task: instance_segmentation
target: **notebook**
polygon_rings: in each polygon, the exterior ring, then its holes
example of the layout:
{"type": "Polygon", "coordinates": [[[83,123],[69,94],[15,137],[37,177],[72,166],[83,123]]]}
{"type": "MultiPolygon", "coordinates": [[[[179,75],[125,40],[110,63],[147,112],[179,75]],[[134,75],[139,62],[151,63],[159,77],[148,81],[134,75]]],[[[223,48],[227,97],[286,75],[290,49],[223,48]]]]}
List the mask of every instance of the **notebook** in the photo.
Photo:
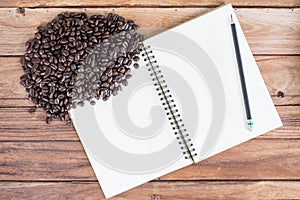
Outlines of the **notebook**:
{"type": "Polygon", "coordinates": [[[129,81],[129,85],[120,93],[107,101],[98,101],[95,107],[87,104],[83,107],[72,109],[70,113],[73,123],[100,184],[105,197],[109,198],[154,179],[184,167],[198,162],[278,127],[282,125],[281,121],[271,99],[250,49],[231,5],[227,4],[206,14],[163,32],[144,41],[144,47],[141,53],[140,68],[132,72],[133,77],[129,81]],[[252,115],[254,123],[254,128],[252,132],[247,129],[244,105],[230,24],[231,14],[236,24],[237,31],[252,115]]]}

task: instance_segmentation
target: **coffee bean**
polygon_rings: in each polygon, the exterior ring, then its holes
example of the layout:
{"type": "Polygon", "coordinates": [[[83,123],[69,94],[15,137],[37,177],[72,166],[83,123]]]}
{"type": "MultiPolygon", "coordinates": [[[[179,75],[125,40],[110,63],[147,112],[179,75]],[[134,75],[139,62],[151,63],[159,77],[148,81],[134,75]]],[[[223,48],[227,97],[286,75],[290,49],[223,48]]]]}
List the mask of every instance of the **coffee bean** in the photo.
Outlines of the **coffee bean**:
{"type": "Polygon", "coordinates": [[[131,70],[130,68],[127,68],[124,74],[126,75],[130,74],[131,70]]]}
{"type": "Polygon", "coordinates": [[[74,55],[76,56],[74,57],[75,61],[79,61],[80,57],[80,54],[78,53],[74,55]]]}
{"type": "Polygon", "coordinates": [[[38,39],[42,38],[41,37],[41,34],[39,32],[35,34],[35,38],[38,39]]]}
{"type": "Polygon", "coordinates": [[[127,86],[128,84],[128,82],[125,78],[122,82],[123,87],[124,86],[127,86]]]}
{"type": "Polygon", "coordinates": [[[78,106],[83,107],[84,106],[84,102],[83,101],[79,101],[81,102],[78,102],[78,106]]]}
{"type": "Polygon", "coordinates": [[[137,48],[138,44],[142,42],[143,36],[139,34],[134,30],[138,27],[132,20],[125,21],[124,17],[114,14],[109,13],[107,17],[100,15],[95,15],[89,18],[85,13],[60,13],[57,18],[51,21],[45,26],[39,26],[38,30],[33,39],[25,42],[26,54],[20,60],[24,73],[20,78],[20,84],[24,86],[30,100],[38,106],[44,108],[47,115],[46,122],[49,124],[53,117],[66,121],[67,124],[71,124],[71,120],[68,116],[68,110],[76,107],[76,104],[83,106],[85,101],[89,101],[91,105],[95,104],[93,99],[97,99],[108,100],[111,95],[116,96],[122,89],[121,84],[125,86],[128,85],[127,79],[131,78],[129,65],[134,61],[138,61],[139,50],[137,48]]]}
{"type": "Polygon", "coordinates": [[[136,70],[137,69],[139,68],[139,64],[138,63],[134,63],[133,66],[136,70]]]}
{"type": "Polygon", "coordinates": [[[46,118],[46,123],[49,124],[50,124],[51,120],[51,118],[49,117],[46,118]]]}
{"type": "Polygon", "coordinates": [[[62,55],[66,57],[69,55],[69,51],[65,49],[64,51],[63,49],[62,55]]]}
{"type": "Polygon", "coordinates": [[[128,79],[129,79],[133,76],[131,74],[127,74],[125,78],[128,79]]]}
{"type": "Polygon", "coordinates": [[[60,64],[58,67],[58,70],[63,72],[64,70],[65,72],[65,67],[64,66],[60,64]]]}
{"type": "Polygon", "coordinates": [[[74,71],[77,69],[77,65],[74,63],[72,64],[71,65],[71,70],[74,71]]]}
{"type": "Polygon", "coordinates": [[[121,73],[124,74],[126,70],[126,68],[125,67],[121,67],[117,70],[121,73]]]}
{"type": "Polygon", "coordinates": [[[109,83],[107,82],[105,82],[101,84],[101,87],[108,88],[109,87],[109,83]]]}
{"type": "Polygon", "coordinates": [[[132,60],[128,60],[127,64],[125,65],[130,66],[132,64],[132,60]]]}
{"type": "Polygon", "coordinates": [[[139,57],[138,56],[134,56],[133,59],[136,63],[137,62],[139,61],[139,57]]]}
{"type": "Polygon", "coordinates": [[[54,70],[56,70],[57,69],[57,65],[53,64],[51,64],[50,67],[54,70]]]}
{"type": "Polygon", "coordinates": [[[34,107],[35,108],[31,108],[27,111],[30,113],[35,113],[36,112],[36,108],[34,107]]]}
{"type": "Polygon", "coordinates": [[[27,49],[31,46],[31,42],[29,41],[28,40],[25,44],[25,48],[27,49]]]}
{"type": "Polygon", "coordinates": [[[112,91],[114,89],[115,85],[113,82],[109,87],[110,90],[112,91]]]}
{"type": "Polygon", "coordinates": [[[68,43],[68,39],[66,38],[64,38],[60,40],[61,45],[62,44],[64,44],[68,43]]]}
{"type": "Polygon", "coordinates": [[[104,75],[101,77],[101,81],[103,81],[103,82],[107,80],[108,78],[108,76],[104,75]]]}
{"type": "Polygon", "coordinates": [[[108,100],[110,96],[104,96],[103,99],[103,101],[107,101],[108,100]]]}

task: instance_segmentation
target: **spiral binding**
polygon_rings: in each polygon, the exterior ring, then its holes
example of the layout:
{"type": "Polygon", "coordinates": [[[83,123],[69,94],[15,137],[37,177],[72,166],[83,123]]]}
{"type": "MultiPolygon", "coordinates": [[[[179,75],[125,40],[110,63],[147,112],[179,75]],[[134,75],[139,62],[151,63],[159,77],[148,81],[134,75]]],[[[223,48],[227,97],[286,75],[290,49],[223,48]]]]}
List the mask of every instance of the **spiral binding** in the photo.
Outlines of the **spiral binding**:
{"type": "Polygon", "coordinates": [[[183,151],[185,159],[191,159],[194,161],[193,157],[197,156],[197,153],[196,153],[186,128],[180,115],[176,105],[165,81],[159,66],[152,51],[150,46],[143,46],[141,50],[143,57],[149,72],[153,82],[157,92],[159,97],[160,95],[160,100],[164,109],[169,120],[177,140],[179,140],[178,144],[183,151]]]}

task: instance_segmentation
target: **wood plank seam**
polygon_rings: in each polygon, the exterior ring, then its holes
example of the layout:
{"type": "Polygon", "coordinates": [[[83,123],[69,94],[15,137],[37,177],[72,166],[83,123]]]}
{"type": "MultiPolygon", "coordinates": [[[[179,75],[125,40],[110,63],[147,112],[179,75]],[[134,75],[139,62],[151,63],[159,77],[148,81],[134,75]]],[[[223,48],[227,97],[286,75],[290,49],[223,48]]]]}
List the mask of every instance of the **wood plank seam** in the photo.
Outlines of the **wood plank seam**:
{"type": "MultiPolygon", "coordinates": [[[[0,6],[0,8],[15,8],[36,9],[41,9],[62,8],[69,8],[74,9],[87,8],[125,8],[128,6],[120,5],[116,5],[113,4],[109,5],[96,5],[94,6],[90,5],[74,6],[70,5],[66,6],[25,6],[27,5],[21,6],[17,6],[19,5],[13,6],[0,6]]],[[[131,8],[212,8],[212,9],[222,5],[225,3],[218,3],[220,4],[206,5],[135,5],[129,7],[131,8]]],[[[295,9],[300,8],[300,6],[299,5],[289,6],[266,6],[252,5],[248,6],[242,5],[233,5],[234,8],[245,8],[262,9],[266,8],[273,9],[295,9]]]]}
{"type": "MultiPolygon", "coordinates": [[[[252,183],[269,181],[274,182],[282,182],[284,181],[300,183],[300,179],[249,179],[245,180],[237,179],[219,179],[213,180],[209,179],[193,180],[183,180],[177,179],[179,180],[151,180],[144,184],[151,183],[203,183],[208,182],[212,183],[217,182],[225,182],[229,184],[231,182],[236,182],[245,183],[252,182],[252,183]]],[[[66,180],[54,180],[49,179],[45,180],[0,180],[0,183],[97,183],[98,185],[98,180],[86,180],[82,179],[66,180]]]]}
{"type": "MultiPolygon", "coordinates": [[[[58,139],[56,140],[0,140],[0,143],[59,143],[63,142],[76,143],[80,141],[78,140],[62,140],[58,139]]],[[[291,140],[300,140],[300,138],[262,138],[258,137],[253,139],[254,140],[268,140],[266,141],[273,140],[291,140]]]]}

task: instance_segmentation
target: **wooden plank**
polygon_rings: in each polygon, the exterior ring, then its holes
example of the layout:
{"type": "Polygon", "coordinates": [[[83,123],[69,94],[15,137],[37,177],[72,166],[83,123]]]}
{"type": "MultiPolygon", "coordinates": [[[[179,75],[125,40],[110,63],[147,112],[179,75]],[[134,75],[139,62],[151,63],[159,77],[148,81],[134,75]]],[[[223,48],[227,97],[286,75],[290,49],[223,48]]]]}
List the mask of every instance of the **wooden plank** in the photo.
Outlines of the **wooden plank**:
{"type": "Polygon", "coordinates": [[[131,0],[127,1],[119,0],[102,0],[104,1],[90,0],[83,1],[77,0],[71,0],[65,1],[55,0],[51,1],[41,0],[37,1],[31,0],[2,0],[0,3],[0,7],[66,7],[70,6],[83,7],[95,6],[99,7],[104,6],[112,6],[110,7],[119,6],[123,6],[127,7],[140,6],[162,7],[167,6],[181,6],[185,7],[190,6],[218,6],[224,3],[231,3],[235,6],[245,6],[249,7],[253,6],[274,7],[291,7],[300,6],[299,0],[287,0],[283,2],[279,0],[270,1],[262,0],[230,0],[232,1],[226,0],[221,1],[215,0],[201,0],[203,1],[195,0],[191,0],[187,1],[183,0],[161,0],[151,1],[143,0],[137,1],[131,0]]]}
{"type": "MultiPolygon", "coordinates": [[[[48,126],[45,122],[46,115],[42,109],[37,109],[36,113],[28,113],[29,108],[19,108],[13,107],[11,108],[0,108],[0,141],[4,141],[8,140],[13,141],[23,140],[27,141],[42,140],[73,140],[77,141],[78,138],[74,129],[72,126],[68,126],[63,122],[57,121],[53,121],[48,126]]],[[[261,136],[261,138],[294,139],[300,138],[300,106],[278,106],[277,109],[284,125],[284,126],[270,132],[261,136]]]]}
{"type": "Polygon", "coordinates": [[[216,179],[220,178],[221,179],[233,180],[237,179],[242,180],[253,179],[268,180],[276,179],[299,180],[300,174],[300,145],[299,140],[254,140],[244,143],[201,162],[190,166],[185,170],[178,170],[170,174],[164,176],[159,179],[164,180],[179,180],[184,179],[188,180],[207,179],[213,179],[212,176],[216,179]]]}
{"type": "MultiPolygon", "coordinates": [[[[299,139],[284,140],[276,139],[253,139],[201,162],[176,171],[160,178],[160,180],[258,180],[300,180],[300,144],[299,139]]],[[[42,181],[47,180],[55,181],[78,180],[97,180],[79,141],[69,142],[51,142],[47,141],[27,142],[0,142],[0,180],[37,180],[42,181]]]]}
{"type": "MultiPolygon", "coordinates": [[[[270,93],[273,99],[273,102],[277,105],[283,105],[300,104],[300,64],[300,56],[254,56],[257,62],[263,77],[270,93]],[[280,96],[282,91],[284,96],[280,96]]],[[[19,82],[19,78],[23,72],[22,73],[21,65],[19,62],[20,57],[0,57],[0,106],[4,107],[19,106],[32,106],[31,102],[22,100],[27,97],[27,95],[24,88],[20,86],[19,82]],[[13,99],[18,98],[20,99],[13,99]]]]}
{"type": "Polygon", "coordinates": [[[287,13],[280,11],[276,10],[276,15],[273,9],[264,9],[258,10],[262,12],[256,12],[256,9],[251,9],[247,10],[241,9],[242,10],[237,10],[237,14],[240,21],[241,25],[251,49],[254,54],[282,54],[300,54],[300,44],[300,9],[291,9],[287,10],[286,9],[287,13]],[[290,48],[290,51],[285,51],[279,50],[283,48],[290,48]],[[263,48],[270,45],[270,48],[263,48]],[[291,41],[295,39],[299,42],[291,41]],[[283,38],[279,39],[282,35],[283,38]]]}
{"type": "MultiPolygon", "coordinates": [[[[293,130],[296,131],[300,131],[300,106],[296,106],[292,107],[288,106],[283,106],[285,107],[277,107],[277,110],[283,123],[283,127],[279,128],[281,129],[288,132],[293,130]]],[[[278,129],[277,129],[278,131],[280,130],[278,129]]],[[[299,133],[298,136],[300,136],[299,133]]]]}
{"type": "Polygon", "coordinates": [[[299,66],[300,60],[300,56],[255,56],[256,61],[259,67],[261,73],[263,77],[264,81],[267,86],[269,92],[275,105],[300,104],[300,64],[299,66]]]}
{"type": "Polygon", "coordinates": [[[57,120],[51,122],[48,126],[45,121],[46,116],[43,110],[39,109],[33,113],[28,112],[29,108],[1,108],[0,111],[0,140],[24,140],[28,141],[37,140],[78,140],[78,137],[73,127],[74,126],[69,126],[64,123],[57,120]]]}
{"type": "MultiPolygon", "coordinates": [[[[25,9],[25,13],[18,13],[16,9],[12,8],[0,8],[0,38],[4,38],[0,42],[0,55],[21,55],[24,51],[24,43],[33,36],[37,26],[43,24],[49,21],[59,13],[66,11],[83,11],[89,14],[94,14],[98,13],[105,14],[109,12],[115,12],[129,19],[135,19],[136,23],[140,25],[143,31],[147,37],[156,34],[206,12],[212,9],[204,8],[131,8],[118,7],[114,8],[59,8],[47,9],[43,8],[37,9],[25,9]]],[[[241,8],[236,10],[247,38],[254,54],[300,54],[300,9],[279,9],[241,8]]]]}
{"type": "MultiPolygon", "coordinates": [[[[178,200],[187,199],[191,200],[208,199],[282,199],[298,199],[300,195],[299,190],[299,182],[289,181],[260,181],[256,182],[250,181],[245,182],[227,181],[218,181],[214,182],[203,181],[199,182],[149,182],[109,199],[113,200],[136,199],[145,199],[154,200],[167,199],[178,200]]],[[[27,199],[36,200],[45,199],[49,200],[64,199],[86,199],[93,200],[104,199],[103,194],[97,182],[66,182],[61,183],[51,182],[36,182],[22,183],[0,182],[1,189],[0,194],[3,199],[27,199]]]]}

